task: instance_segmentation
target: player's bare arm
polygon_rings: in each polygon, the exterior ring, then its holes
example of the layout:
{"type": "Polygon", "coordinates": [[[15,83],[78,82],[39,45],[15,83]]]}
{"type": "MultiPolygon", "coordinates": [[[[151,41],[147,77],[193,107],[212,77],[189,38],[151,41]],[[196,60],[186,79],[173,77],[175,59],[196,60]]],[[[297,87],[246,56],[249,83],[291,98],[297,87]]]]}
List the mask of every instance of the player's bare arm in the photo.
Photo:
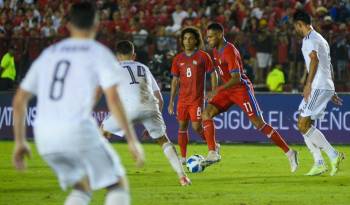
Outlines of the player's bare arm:
{"type": "Polygon", "coordinates": [[[217,87],[218,83],[218,79],[217,72],[215,71],[213,71],[210,76],[211,76],[211,83],[212,91],[214,91],[217,87]]]}
{"type": "Polygon", "coordinates": [[[143,166],[144,162],[144,152],[136,136],[134,128],[129,124],[125,113],[123,105],[117,92],[116,93],[117,88],[116,86],[112,86],[104,90],[108,107],[113,116],[117,119],[120,125],[120,127],[124,130],[126,139],[128,143],[129,149],[129,150],[133,156],[136,161],[136,165],[139,167],[143,166]]]}
{"type": "Polygon", "coordinates": [[[309,55],[310,59],[310,68],[308,76],[304,87],[303,94],[305,101],[307,102],[309,97],[311,93],[311,86],[314,78],[317,71],[317,67],[318,67],[319,60],[317,56],[317,52],[316,51],[312,51],[309,55]]]}
{"type": "Polygon", "coordinates": [[[179,78],[177,76],[173,76],[171,84],[171,88],[170,97],[168,108],[168,113],[171,115],[175,114],[174,113],[174,103],[175,97],[177,93],[179,81],[179,78]]]}
{"type": "MultiPolygon", "coordinates": [[[[338,96],[336,92],[335,92],[331,99],[332,102],[336,105],[341,106],[343,104],[343,100],[338,96]]],[[[334,82],[334,72],[332,64],[331,65],[331,74],[333,82],[334,82]]]]}
{"type": "Polygon", "coordinates": [[[227,89],[240,83],[240,73],[233,72],[235,73],[231,73],[231,79],[229,81],[222,85],[218,87],[214,90],[211,92],[209,92],[207,97],[209,100],[213,98],[219,91],[227,89]]]}
{"type": "Polygon", "coordinates": [[[25,135],[25,122],[26,108],[28,103],[32,96],[32,94],[20,88],[19,88],[16,93],[13,102],[13,109],[14,125],[15,145],[13,155],[13,164],[17,170],[23,170],[26,168],[26,164],[24,160],[25,156],[30,157],[31,155],[31,151],[25,135]]]}
{"type": "Polygon", "coordinates": [[[160,90],[155,91],[153,93],[154,95],[158,100],[159,111],[162,112],[164,104],[164,101],[161,93],[160,90]]]}

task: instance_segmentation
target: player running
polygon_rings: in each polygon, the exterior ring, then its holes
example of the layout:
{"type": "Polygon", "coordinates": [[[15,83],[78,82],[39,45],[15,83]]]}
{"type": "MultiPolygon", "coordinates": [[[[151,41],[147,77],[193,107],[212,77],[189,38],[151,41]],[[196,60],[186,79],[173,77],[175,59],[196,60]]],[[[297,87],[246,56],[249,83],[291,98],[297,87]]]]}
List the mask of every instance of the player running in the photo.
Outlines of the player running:
{"type": "MultiPolygon", "coordinates": [[[[133,44],[129,41],[122,41],[117,44],[116,49],[117,57],[122,67],[120,73],[122,80],[120,83],[119,90],[121,100],[125,106],[126,112],[132,123],[142,123],[148,132],[151,138],[155,139],[162,147],[165,155],[169,161],[172,167],[177,174],[180,180],[180,184],[183,186],[189,185],[192,183],[186,175],[180,162],[175,148],[166,135],[166,127],[161,112],[163,105],[163,99],[159,88],[155,80],[148,67],[138,62],[134,61],[135,55],[133,44]]],[[[102,126],[102,130],[107,134],[112,133],[120,136],[124,136],[120,128],[112,116],[103,121],[102,126]]]]}
{"type": "Polygon", "coordinates": [[[188,133],[188,123],[190,119],[194,131],[198,133],[205,142],[206,142],[202,127],[201,116],[204,102],[205,82],[206,73],[209,73],[211,78],[211,86],[214,91],[217,85],[217,75],[214,69],[212,61],[208,53],[202,50],[203,42],[200,31],[194,27],[186,27],[181,31],[180,40],[183,51],[174,57],[171,70],[173,76],[171,84],[171,90],[168,111],[170,115],[174,115],[174,103],[177,90],[179,86],[179,93],[176,112],[177,114],[177,119],[179,123],[178,138],[178,142],[181,153],[181,159],[182,163],[186,162],[187,145],[189,140],[188,133]]]}
{"type": "Polygon", "coordinates": [[[37,95],[37,114],[34,128],[35,140],[39,153],[48,164],[55,172],[64,191],[69,186],[73,186],[73,189],[66,199],[65,205],[86,205],[90,202],[93,190],[104,188],[108,189],[105,201],[106,205],[120,204],[125,205],[131,204],[125,172],[117,155],[105,138],[101,135],[96,122],[92,116],[92,110],[95,103],[96,89],[101,86],[106,96],[108,106],[113,116],[117,118],[120,125],[126,133],[129,149],[139,165],[143,165],[144,157],[143,150],[135,134],[133,127],[129,125],[117,92],[117,86],[121,80],[119,72],[120,67],[113,55],[107,48],[94,40],[98,25],[95,7],[90,3],[85,2],[72,5],[69,15],[69,28],[71,37],[53,45],[44,50],[31,67],[16,93],[13,103],[14,111],[14,122],[15,144],[13,160],[15,167],[20,170],[25,168],[24,157],[30,155],[30,149],[25,137],[25,116],[27,103],[33,95],[37,95]]]}
{"type": "Polygon", "coordinates": [[[286,155],[290,163],[291,168],[291,172],[295,172],[298,166],[297,152],[289,148],[289,147],[280,134],[268,124],[264,120],[260,109],[254,95],[254,90],[252,84],[243,71],[243,66],[239,52],[234,45],[226,41],[224,37],[224,31],[222,25],[217,23],[211,23],[207,29],[207,37],[209,45],[213,50],[214,62],[220,76],[224,84],[216,88],[215,90],[208,94],[209,103],[202,115],[204,131],[209,151],[208,156],[202,165],[209,165],[218,161],[222,158],[215,150],[215,129],[213,121],[213,118],[220,113],[226,111],[230,106],[235,105],[239,106],[247,115],[249,119],[257,129],[271,139],[275,144],[281,148],[286,155]]]}
{"type": "Polygon", "coordinates": [[[310,171],[306,175],[312,176],[321,174],[328,171],[321,153],[321,149],[326,153],[330,160],[332,169],[329,175],[334,176],[338,171],[340,162],[344,159],[344,154],[335,150],[330,144],[320,130],[314,126],[314,120],[321,119],[324,117],[324,112],[328,103],[330,100],[337,105],[342,105],[342,101],[335,92],[335,89],[333,81],[334,78],[330,55],[330,49],[326,40],[317,32],[313,28],[311,24],[311,17],[306,13],[302,11],[297,11],[294,15],[294,27],[297,33],[303,37],[302,50],[308,75],[303,92],[303,99],[299,107],[299,113],[298,126],[299,130],[303,136],[306,144],[313,156],[314,160],[314,164],[310,171]]]}

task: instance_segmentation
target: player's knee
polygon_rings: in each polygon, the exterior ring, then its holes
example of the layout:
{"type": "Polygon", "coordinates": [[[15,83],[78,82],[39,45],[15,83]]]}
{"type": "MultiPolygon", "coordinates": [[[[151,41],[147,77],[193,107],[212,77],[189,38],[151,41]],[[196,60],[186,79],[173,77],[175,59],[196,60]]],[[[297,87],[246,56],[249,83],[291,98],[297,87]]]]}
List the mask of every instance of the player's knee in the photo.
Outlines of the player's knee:
{"type": "Polygon", "coordinates": [[[255,128],[259,129],[263,128],[263,126],[267,123],[261,118],[255,118],[250,120],[253,124],[255,127],[255,128]]]}
{"type": "Polygon", "coordinates": [[[192,124],[192,126],[193,130],[197,133],[201,133],[202,131],[202,125],[200,124],[192,124]]]}
{"type": "Polygon", "coordinates": [[[299,130],[302,134],[305,134],[308,130],[308,129],[311,127],[307,125],[310,124],[306,122],[308,121],[299,120],[297,125],[299,130]]]}
{"type": "Polygon", "coordinates": [[[201,116],[203,121],[206,120],[212,119],[211,118],[211,116],[209,111],[208,110],[204,110],[201,116]]]}
{"type": "Polygon", "coordinates": [[[116,183],[105,188],[109,191],[116,189],[122,189],[126,191],[129,191],[129,185],[127,180],[126,177],[121,177],[119,181],[116,183]]]}
{"type": "Polygon", "coordinates": [[[157,143],[162,146],[163,145],[166,143],[170,142],[169,141],[168,137],[165,135],[162,136],[157,139],[156,140],[157,143]]]}
{"type": "Polygon", "coordinates": [[[84,177],[81,181],[77,182],[73,187],[75,189],[83,192],[88,193],[92,192],[89,182],[88,177],[84,177]]]}

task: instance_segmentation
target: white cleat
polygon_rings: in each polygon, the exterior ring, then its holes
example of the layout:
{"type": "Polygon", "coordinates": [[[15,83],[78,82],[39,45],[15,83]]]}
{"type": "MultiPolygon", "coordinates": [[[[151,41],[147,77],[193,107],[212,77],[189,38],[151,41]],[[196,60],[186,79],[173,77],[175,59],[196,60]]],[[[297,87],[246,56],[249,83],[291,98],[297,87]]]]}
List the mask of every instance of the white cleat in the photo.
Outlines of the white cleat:
{"type": "Polygon", "coordinates": [[[298,159],[298,152],[294,150],[290,150],[293,152],[288,156],[288,159],[290,163],[291,168],[291,172],[294,173],[297,169],[299,164],[298,159]]]}
{"type": "Polygon", "coordinates": [[[208,154],[205,160],[204,159],[201,163],[202,166],[206,167],[218,162],[221,160],[221,156],[217,153],[217,151],[210,150],[208,153],[208,154]]]}
{"type": "Polygon", "coordinates": [[[218,143],[216,143],[215,150],[219,155],[220,153],[221,145],[218,143]]]}

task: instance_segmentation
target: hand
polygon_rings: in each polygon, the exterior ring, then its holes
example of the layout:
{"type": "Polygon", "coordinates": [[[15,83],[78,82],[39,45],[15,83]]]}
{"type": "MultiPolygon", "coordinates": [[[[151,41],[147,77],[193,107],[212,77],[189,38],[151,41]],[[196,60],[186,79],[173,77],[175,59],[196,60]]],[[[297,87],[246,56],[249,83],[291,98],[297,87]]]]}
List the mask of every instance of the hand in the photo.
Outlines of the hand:
{"type": "Polygon", "coordinates": [[[170,102],[168,108],[168,112],[170,115],[174,115],[174,103],[170,102]]]}
{"type": "Polygon", "coordinates": [[[311,84],[309,83],[307,83],[304,88],[303,93],[303,95],[305,102],[308,102],[309,96],[310,98],[311,90],[311,84]]]}
{"type": "Polygon", "coordinates": [[[343,100],[335,93],[332,97],[331,100],[335,105],[341,106],[343,104],[343,100]]]}
{"type": "Polygon", "coordinates": [[[215,91],[208,92],[206,97],[207,101],[209,101],[217,94],[217,90],[213,90],[215,91]]]}
{"type": "Polygon", "coordinates": [[[20,171],[25,170],[27,166],[24,159],[26,155],[29,158],[31,158],[31,151],[30,147],[27,142],[21,143],[23,144],[16,143],[13,154],[13,159],[12,159],[14,167],[18,170],[20,171]]]}
{"type": "Polygon", "coordinates": [[[136,166],[139,168],[141,168],[144,164],[145,158],[144,151],[141,145],[137,139],[136,137],[136,140],[133,140],[129,142],[128,143],[129,150],[136,162],[136,166]]]}

